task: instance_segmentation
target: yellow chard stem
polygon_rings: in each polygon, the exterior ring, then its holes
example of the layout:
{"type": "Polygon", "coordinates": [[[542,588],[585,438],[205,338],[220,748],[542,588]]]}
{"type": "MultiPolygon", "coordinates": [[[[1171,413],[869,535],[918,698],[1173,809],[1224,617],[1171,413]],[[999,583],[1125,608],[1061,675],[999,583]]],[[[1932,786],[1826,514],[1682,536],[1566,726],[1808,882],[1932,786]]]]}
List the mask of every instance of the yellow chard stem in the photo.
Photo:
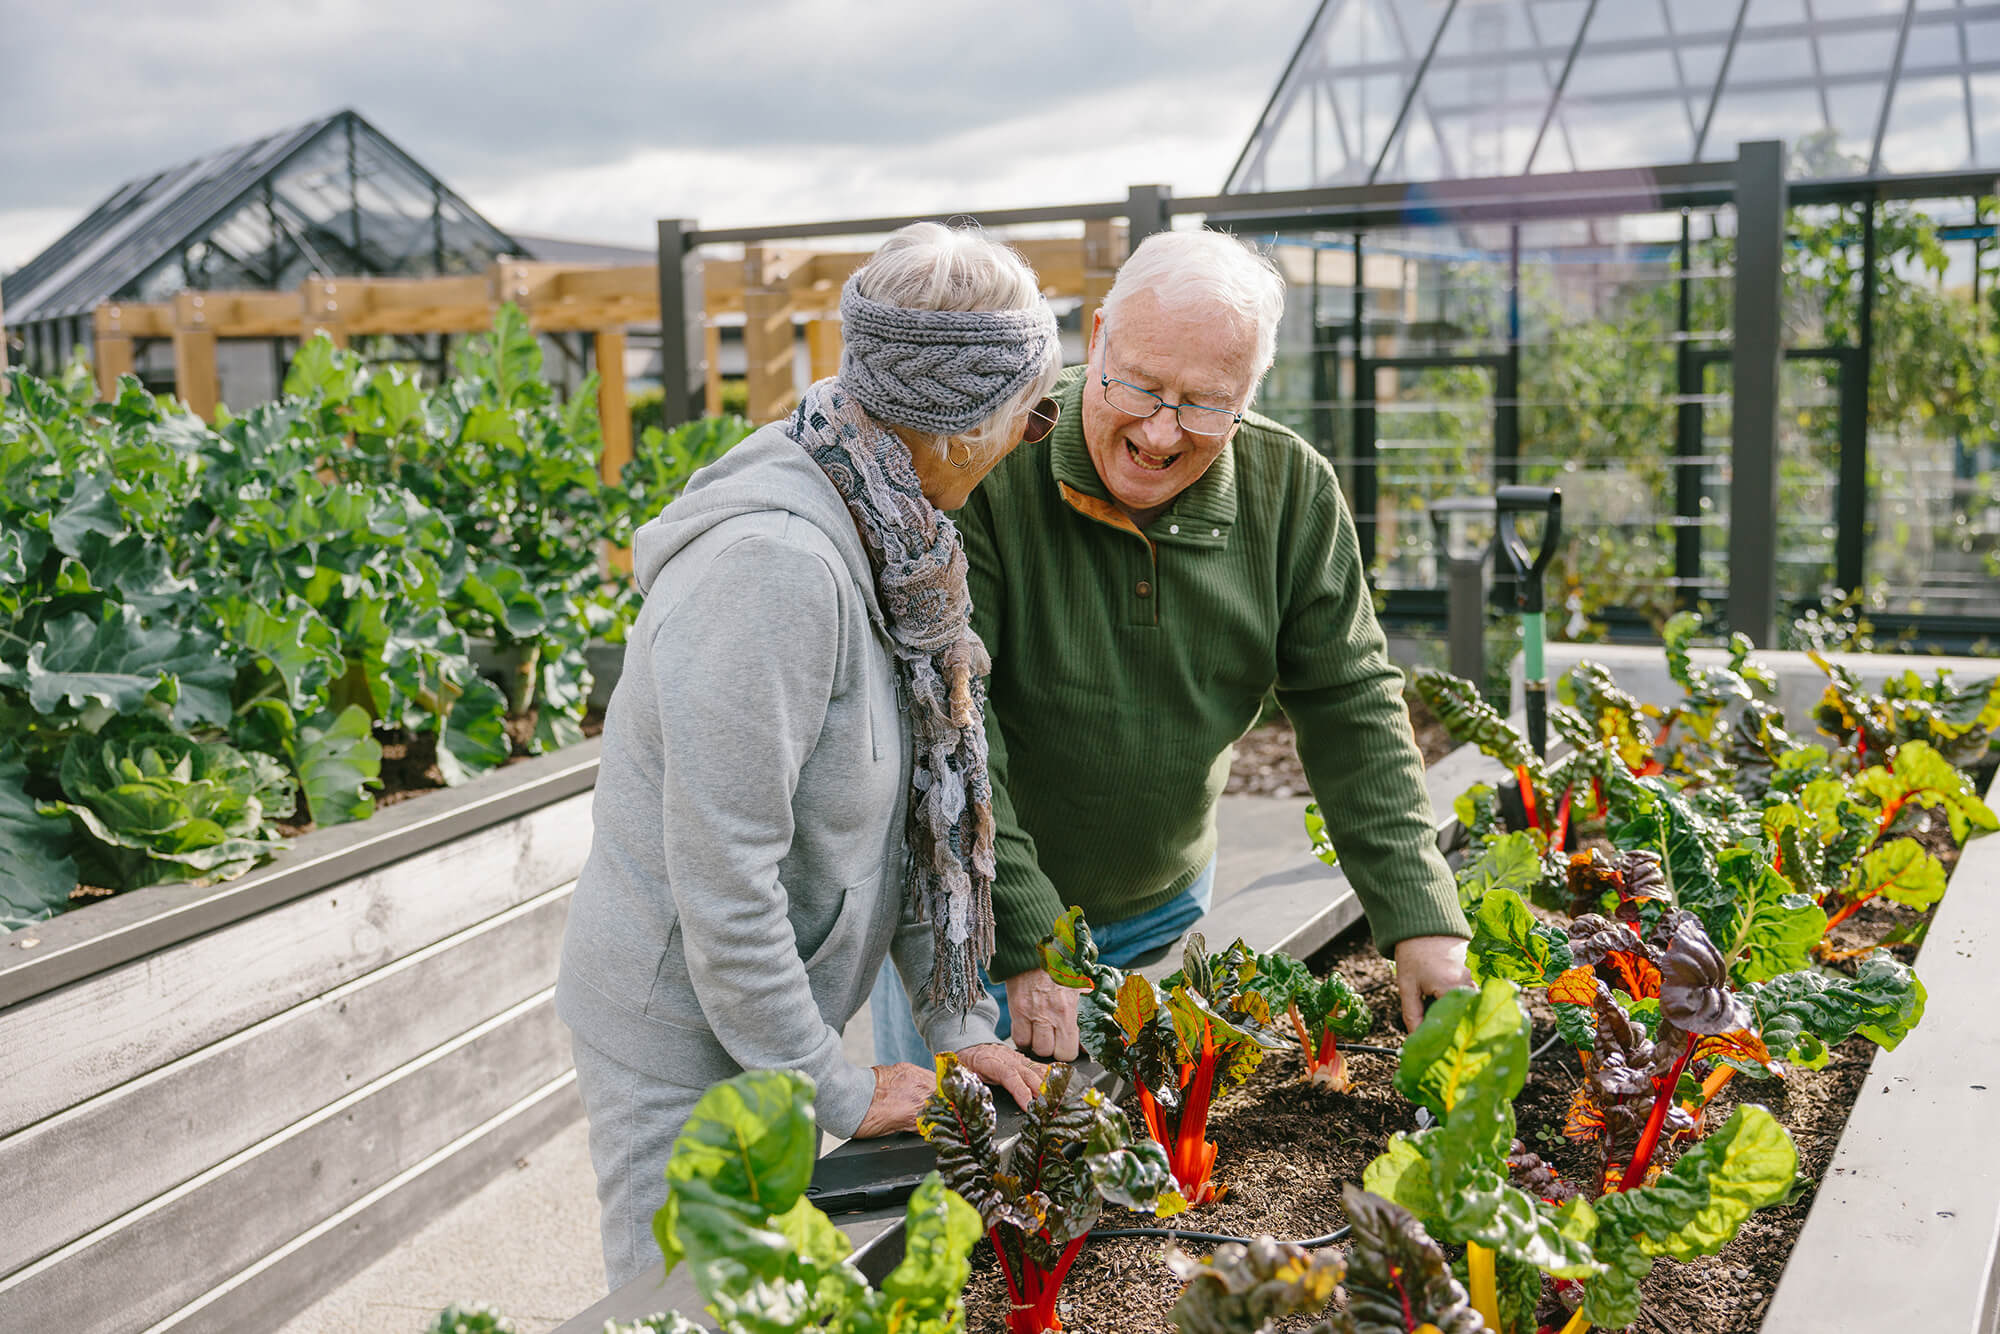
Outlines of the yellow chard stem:
{"type": "Polygon", "coordinates": [[[1580,1307],[1565,1325],[1561,1334],[1587,1334],[1591,1327],[1590,1322],[1585,1319],[1583,1311],[1580,1307]]]}
{"type": "Polygon", "coordinates": [[[1495,1252],[1477,1242],[1467,1242],[1467,1257],[1470,1301],[1488,1329],[1497,1331],[1501,1328],[1498,1312],[1495,1252]]]}

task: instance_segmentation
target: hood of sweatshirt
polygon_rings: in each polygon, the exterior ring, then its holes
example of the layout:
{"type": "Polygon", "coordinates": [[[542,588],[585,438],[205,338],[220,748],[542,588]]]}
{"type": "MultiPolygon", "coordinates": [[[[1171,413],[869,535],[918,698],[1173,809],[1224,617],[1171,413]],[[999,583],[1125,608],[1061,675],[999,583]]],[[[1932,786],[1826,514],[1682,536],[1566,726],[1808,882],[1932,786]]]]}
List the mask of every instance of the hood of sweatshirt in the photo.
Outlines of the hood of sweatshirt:
{"type": "Polygon", "coordinates": [[[633,573],[642,595],[649,592],[663,567],[673,556],[715,526],[740,515],[773,511],[794,514],[822,531],[839,552],[853,581],[862,589],[871,620],[879,627],[884,624],[871,563],[844,500],[821,469],[777,422],[758,429],[718,460],[697,471],[679,497],[637,531],[633,544],[633,573]]]}

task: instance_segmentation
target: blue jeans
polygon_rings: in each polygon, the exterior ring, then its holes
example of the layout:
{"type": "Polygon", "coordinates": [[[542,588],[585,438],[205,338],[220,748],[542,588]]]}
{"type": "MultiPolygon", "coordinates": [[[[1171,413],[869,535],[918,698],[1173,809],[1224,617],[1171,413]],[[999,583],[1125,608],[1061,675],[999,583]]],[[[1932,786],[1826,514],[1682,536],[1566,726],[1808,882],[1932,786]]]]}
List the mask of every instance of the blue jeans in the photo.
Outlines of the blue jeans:
{"type": "MultiPolygon", "coordinates": [[[[1134,917],[1090,928],[1102,962],[1123,969],[1176,945],[1184,933],[1209,909],[1213,894],[1216,865],[1213,858],[1197,879],[1178,895],[1155,908],[1134,917]]],[[[884,960],[869,1000],[875,1049],[874,1064],[904,1062],[929,1066],[934,1057],[916,1028],[909,1000],[892,960],[884,960]]],[[[986,980],[987,991],[997,1000],[1000,1012],[997,1033],[1003,1038],[1010,1036],[1010,1017],[1004,984],[986,980]]]]}

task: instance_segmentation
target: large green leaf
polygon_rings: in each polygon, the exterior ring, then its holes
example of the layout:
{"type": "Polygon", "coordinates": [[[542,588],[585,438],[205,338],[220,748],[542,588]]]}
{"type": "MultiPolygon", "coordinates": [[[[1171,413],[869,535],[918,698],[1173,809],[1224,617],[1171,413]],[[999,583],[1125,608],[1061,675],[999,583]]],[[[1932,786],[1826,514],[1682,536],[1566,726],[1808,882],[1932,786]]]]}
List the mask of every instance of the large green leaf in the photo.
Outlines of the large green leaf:
{"type": "Polygon", "coordinates": [[[1461,906],[1469,913],[1477,912],[1482,899],[1496,890],[1508,891],[1527,899],[1546,873],[1543,859],[1532,835],[1523,830],[1502,835],[1491,843],[1456,875],[1461,906]]]}
{"type": "Polygon", "coordinates": [[[1773,1058],[1813,1063],[1826,1049],[1857,1033],[1890,1050],[1922,1019],[1927,997],[1921,982],[1908,966],[1886,955],[1873,955],[1862,961],[1855,977],[1805,971],[1790,973],[1751,989],[1750,999],[1758,1030],[1773,1058]]]}
{"type": "Polygon", "coordinates": [[[887,1328],[908,1329],[911,1322],[947,1319],[955,1314],[970,1271],[970,1252],[983,1233],[980,1216],[963,1198],[943,1185],[938,1173],[931,1172],[912,1194],[906,1206],[902,1262],[881,1282],[881,1294],[901,1307],[887,1328]]]}
{"type": "Polygon", "coordinates": [[[1852,892],[1863,895],[1878,895],[1919,910],[1927,909],[1943,897],[1947,883],[1946,872],[1940,860],[1914,839],[1903,838],[1893,840],[1867,852],[1859,864],[1852,892]]]}
{"type": "Polygon", "coordinates": [[[2000,818],[1980,800],[1968,776],[1954,767],[1925,741],[1909,741],[1897,748],[1893,758],[1894,768],[1870,767],[1856,777],[1856,786],[1875,800],[1885,812],[1909,805],[1941,811],[1946,816],[1953,838],[1962,844],[1967,838],[2000,830],[2000,818]]]}
{"type": "Polygon", "coordinates": [[[1724,850],[1718,860],[1718,880],[1731,896],[1726,904],[1711,905],[1703,919],[1738,984],[1758,982],[1806,967],[1827,926],[1827,914],[1811,899],[1796,892],[1791,882],[1774,870],[1759,850],[1741,847],[1724,850]]]}
{"type": "Polygon", "coordinates": [[[1400,1093],[1443,1119],[1475,1083],[1503,1090],[1507,1101],[1518,1095],[1525,1081],[1529,1055],[1529,1030],[1518,1000],[1518,988],[1508,981],[1494,979],[1477,991],[1453,990],[1432,1003],[1422,1023],[1403,1045],[1394,1084],[1400,1093]]]}
{"type": "Polygon", "coordinates": [[[1687,1152],[1653,1184],[1605,1196],[1595,1204],[1599,1224],[1591,1240],[1597,1258],[1607,1264],[1607,1272],[1585,1287],[1585,1317],[1597,1325],[1616,1328],[1630,1324],[1638,1315],[1639,1289],[1655,1258],[1664,1256],[1683,1261],[1717,1253],[1732,1240],[1752,1211],[1784,1200],[1797,1176],[1797,1150],[1784,1128],[1761,1106],[1741,1104],[1725,1124],[1687,1152]]]}
{"type": "Polygon", "coordinates": [[[70,497],[50,519],[49,533],[59,551],[71,556],[81,556],[87,534],[98,534],[107,539],[116,539],[125,533],[125,521],[110,493],[112,480],[105,475],[91,474],[80,479],[70,497]]]}
{"type": "Polygon", "coordinates": [[[269,664],[285,684],[287,700],[294,709],[306,710],[343,666],[336,632],[314,608],[293,596],[276,606],[240,598],[227,599],[218,608],[231,639],[269,664]]]}
{"type": "Polygon", "coordinates": [[[1474,933],[1467,951],[1467,964],[1478,982],[1501,979],[1526,987],[1546,986],[1574,964],[1567,934],[1537,921],[1519,895],[1508,889],[1495,889],[1484,896],[1473,920],[1474,933]]]}
{"type": "Polygon", "coordinates": [[[29,698],[35,710],[49,715],[65,705],[81,710],[94,705],[114,714],[137,713],[153,701],[169,708],[175,722],[184,727],[226,724],[231,715],[229,692],[235,670],[221,644],[205,633],[170,626],[146,627],[135,607],[119,606],[101,625],[80,612],[58,618],[47,624],[44,640],[28,650],[27,671],[29,698]]]}
{"type": "Polygon", "coordinates": [[[70,855],[71,834],[69,822],[59,814],[42,814],[25,791],[29,770],[19,759],[0,751],[0,931],[11,930],[58,913],[68,906],[70,895],[77,882],[76,866],[70,855]]]}
{"type": "Polygon", "coordinates": [[[1434,669],[1420,667],[1413,673],[1412,682],[1419,695],[1458,745],[1472,744],[1510,768],[1527,767],[1532,774],[1540,771],[1541,763],[1532,748],[1496,709],[1486,703],[1473,683],[1434,669]]]}
{"type": "Polygon", "coordinates": [[[448,786],[456,786],[503,764],[511,755],[511,746],[505,729],[506,701],[498,689],[482,678],[474,677],[467,683],[446,716],[437,747],[437,764],[448,786]]]}
{"type": "Polygon", "coordinates": [[[367,818],[375,808],[371,789],[379,787],[382,747],[374,738],[366,712],[352,705],[334,717],[322,715],[300,727],[294,761],[314,824],[325,827],[367,818]]]}
{"type": "Polygon", "coordinates": [[[514,640],[531,639],[542,632],[548,622],[547,613],[528,578],[519,568],[500,562],[489,561],[480,563],[460,585],[460,595],[488,616],[497,631],[514,640]]]}
{"type": "Polygon", "coordinates": [[[800,1199],[810,1181],[818,1140],[811,1079],[797,1071],[749,1071],[711,1087],[699,1100],[674,1145],[666,1170],[671,1195],[655,1219],[655,1235],[671,1270],[684,1253],[678,1233],[687,1201],[677,1189],[699,1183],[708,1189],[696,1193],[699,1213],[712,1215],[734,1201],[738,1217],[759,1219],[788,1212],[800,1199]]]}

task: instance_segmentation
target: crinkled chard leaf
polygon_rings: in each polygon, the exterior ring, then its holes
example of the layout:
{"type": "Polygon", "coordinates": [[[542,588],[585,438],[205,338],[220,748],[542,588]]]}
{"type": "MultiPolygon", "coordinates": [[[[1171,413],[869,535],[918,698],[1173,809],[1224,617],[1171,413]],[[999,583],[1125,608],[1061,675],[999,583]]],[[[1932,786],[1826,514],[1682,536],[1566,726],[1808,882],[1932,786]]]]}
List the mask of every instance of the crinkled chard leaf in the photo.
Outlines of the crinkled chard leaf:
{"type": "Polygon", "coordinates": [[[1412,1214],[1393,1203],[1349,1185],[1344,1190],[1344,1204],[1353,1233],[1345,1279],[1347,1306],[1321,1323],[1330,1334],[1404,1334],[1425,1324],[1444,1334],[1479,1334],[1485,1327],[1469,1303],[1464,1289],[1453,1276],[1443,1253],[1412,1214]]]}
{"type": "Polygon", "coordinates": [[[1927,996],[1914,970],[1889,956],[1875,955],[1863,960],[1854,978],[1811,972],[1797,972],[1778,977],[1749,991],[1757,1030],[1774,1058],[1809,1064],[1824,1063],[1825,1050],[1856,1034],[1892,1050],[1923,1016],[1927,996]]]}
{"type": "Polygon", "coordinates": [[[1522,898],[1530,897],[1548,874],[1547,866],[1532,834],[1524,830],[1500,835],[1456,874],[1460,905],[1469,913],[1476,913],[1486,896],[1496,891],[1508,891],[1522,898]]]}
{"type": "Polygon", "coordinates": [[[1747,1027],[1751,1017],[1748,1008],[1731,989],[1722,954],[1697,924],[1684,920],[1677,925],[1660,961],[1660,1010],[1665,1019],[1684,1031],[1708,1036],[1747,1027]]]}
{"type": "Polygon", "coordinates": [[[1727,945],[1723,952],[1731,977],[1738,985],[1760,981],[1806,967],[1827,926],[1826,913],[1811,899],[1796,892],[1790,881],[1773,869],[1765,854],[1752,846],[1726,849],[1718,859],[1718,880],[1730,891],[1731,901],[1711,914],[1705,923],[1716,941],[1727,945]]]}
{"type": "Polygon", "coordinates": [[[1251,1334],[1268,1329],[1272,1322],[1292,1316],[1318,1313],[1329,1301],[1346,1270],[1344,1254],[1330,1247],[1312,1251],[1263,1235],[1247,1245],[1235,1242],[1222,1243],[1210,1257],[1195,1257],[1169,1242],[1164,1258],[1167,1268],[1186,1285],[1169,1315],[1180,1334],[1251,1334]]]}
{"type": "Polygon", "coordinates": [[[1570,939],[1564,931],[1538,922],[1517,893],[1507,889],[1495,889],[1483,896],[1473,920],[1473,936],[1467,951],[1467,964],[1478,982],[1499,978],[1526,987],[1546,986],[1574,965],[1570,939]]]}

